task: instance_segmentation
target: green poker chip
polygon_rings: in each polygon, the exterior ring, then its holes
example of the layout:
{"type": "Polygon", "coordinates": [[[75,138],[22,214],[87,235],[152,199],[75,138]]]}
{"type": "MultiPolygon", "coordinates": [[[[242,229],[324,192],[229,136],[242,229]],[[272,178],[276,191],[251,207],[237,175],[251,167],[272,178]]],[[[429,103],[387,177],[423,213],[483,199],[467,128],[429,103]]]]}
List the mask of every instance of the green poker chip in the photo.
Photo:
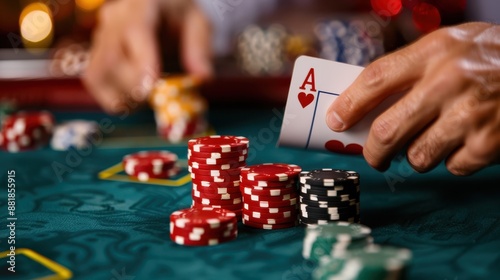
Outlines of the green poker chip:
{"type": "Polygon", "coordinates": [[[313,279],[319,280],[326,279],[349,279],[362,280],[393,279],[400,279],[404,275],[405,271],[411,260],[412,256],[411,252],[405,249],[388,246],[371,245],[363,248],[350,250],[342,257],[323,257],[318,267],[313,273],[313,279]]]}
{"type": "Polygon", "coordinates": [[[337,222],[323,225],[311,226],[306,229],[306,232],[303,245],[303,257],[316,263],[321,257],[331,255],[344,255],[347,250],[363,248],[373,243],[373,239],[370,235],[371,229],[363,225],[344,222],[337,222]]]}

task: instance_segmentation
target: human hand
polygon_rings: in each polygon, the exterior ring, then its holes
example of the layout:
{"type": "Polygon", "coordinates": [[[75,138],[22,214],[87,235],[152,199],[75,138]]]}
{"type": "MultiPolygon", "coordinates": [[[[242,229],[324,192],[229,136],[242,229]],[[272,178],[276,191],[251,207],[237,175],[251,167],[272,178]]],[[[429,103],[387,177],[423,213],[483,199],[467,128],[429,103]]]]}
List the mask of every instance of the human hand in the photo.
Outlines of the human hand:
{"type": "Polygon", "coordinates": [[[430,170],[445,158],[448,170],[455,175],[469,175],[499,160],[500,152],[500,26],[484,23],[470,23],[435,31],[409,46],[386,56],[370,64],[347,90],[331,105],[327,114],[327,124],[334,131],[346,131],[387,97],[406,91],[406,95],[378,117],[372,124],[363,152],[368,164],[382,172],[390,166],[390,161],[399,150],[408,145],[407,153],[408,161],[417,172],[425,172],[430,170]]]}
{"type": "Polygon", "coordinates": [[[90,60],[89,64],[83,76],[83,81],[87,88],[104,110],[111,114],[130,109],[130,105],[143,102],[147,97],[159,75],[160,70],[157,31],[160,22],[164,17],[171,28],[176,28],[180,35],[181,60],[187,72],[200,78],[206,78],[212,75],[211,56],[211,25],[209,21],[200,9],[193,1],[179,0],[150,0],[146,1],[128,0],[116,0],[105,4],[100,10],[98,18],[98,26],[94,34],[90,60]]]}

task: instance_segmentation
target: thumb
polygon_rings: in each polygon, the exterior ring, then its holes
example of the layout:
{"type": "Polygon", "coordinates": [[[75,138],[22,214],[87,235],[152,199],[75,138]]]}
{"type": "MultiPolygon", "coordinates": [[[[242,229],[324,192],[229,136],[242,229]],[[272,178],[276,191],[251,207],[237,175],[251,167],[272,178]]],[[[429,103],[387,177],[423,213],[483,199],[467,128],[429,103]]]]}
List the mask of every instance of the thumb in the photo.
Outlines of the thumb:
{"type": "Polygon", "coordinates": [[[212,26],[209,20],[203,12],[198,6],[194,5],[187,11],[182,27],[181,44],[181,57],[183,65],[187,71],[189,73],[203,79],[207,79],[212,77],[214,72],[212,62],[212,26]]]}

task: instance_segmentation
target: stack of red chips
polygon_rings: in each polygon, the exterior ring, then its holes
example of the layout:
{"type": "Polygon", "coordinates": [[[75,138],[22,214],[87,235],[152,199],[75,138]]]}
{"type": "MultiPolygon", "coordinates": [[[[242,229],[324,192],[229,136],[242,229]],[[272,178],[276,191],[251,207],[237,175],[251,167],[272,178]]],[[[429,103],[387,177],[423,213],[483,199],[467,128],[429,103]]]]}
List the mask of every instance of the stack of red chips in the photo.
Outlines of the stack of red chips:
{"type": "Polygon", "coordinates": [[[240,217],[243,204],[241,194],[239,187],[240,183],[239,179],[240,169],[246,165],[246,160],[248,153],[248,148],[249,142],[247,138],[236,136],[224,136],[214,135],[193,139],[188,142],[188,163],[191,174],[193,187],[192,191],[193,207],[206,207],[221,208],[233,211],[240,217]]]}
{"type": "Polygon", "coordinates": [[[271,163],[263,164],[246,167],[241,169],[241,188],[244,206],[242,222],[246,225],[252,227],[264,229],[279,229],[293,227],[298,224],[298,192],[296,186],[298,175],[302,170],[299,166],[291,164],[271,163]]]}

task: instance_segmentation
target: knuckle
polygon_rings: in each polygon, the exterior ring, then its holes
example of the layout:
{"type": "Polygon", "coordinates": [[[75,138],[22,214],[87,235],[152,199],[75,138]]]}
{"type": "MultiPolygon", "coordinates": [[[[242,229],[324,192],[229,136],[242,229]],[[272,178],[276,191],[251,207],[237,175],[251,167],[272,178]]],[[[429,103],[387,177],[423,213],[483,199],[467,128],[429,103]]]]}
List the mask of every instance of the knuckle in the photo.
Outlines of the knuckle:
{"type": "Polygon", "coordinates": [[[408,151],[407,156],[408,160],[410,164],[413,168],[416,171],[420,173],[425,171],[427,170],[430,163],[428,153],[423,152],[420,148],[412,148],[408,151]]]}
{"type": "Polygon", "coordinates": [[[389,66],[390,62],[388,56],[378,60],[372,63],[365,68],[361,76],[362,78],[362,82],[367,86],[365,87],[371,88],[375,87],[377,88],[383,86],[385,79],[385,74],[389,66]]]}
{"type": "Polygon", "coordinates": [[[373,123],[371,129],[371,133],[375,141],[380,144],[384,146],[388,146],[392,145],[395,141],[394,135],[395,129],[394,125],[389,121],[386,120],[382,118],[377,118],[373,123]]]}

